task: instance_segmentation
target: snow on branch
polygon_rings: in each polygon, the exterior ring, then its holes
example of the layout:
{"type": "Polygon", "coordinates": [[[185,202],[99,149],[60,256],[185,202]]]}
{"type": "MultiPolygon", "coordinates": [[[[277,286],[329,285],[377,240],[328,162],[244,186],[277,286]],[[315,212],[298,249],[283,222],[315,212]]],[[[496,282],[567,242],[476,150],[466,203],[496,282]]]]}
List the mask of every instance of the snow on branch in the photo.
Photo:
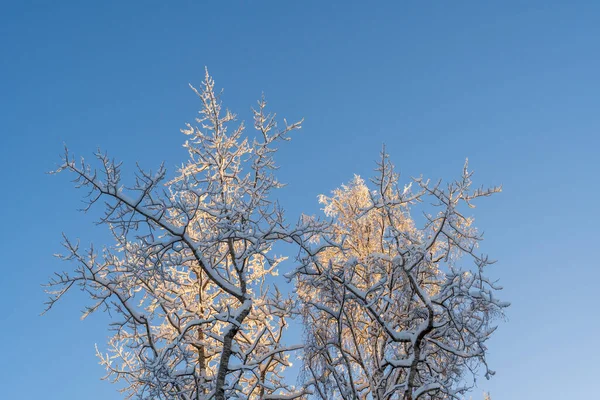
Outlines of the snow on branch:
{"type": "Polygon", "coordinates": [[[500,192],[500,187],[472,189],[471,175],[466,164],[459,179],[445,186],[419,178],[402,187],[387,154],[383,152],[370,188],[358,175],[352,181],[319,199],[332,223],[318,234],[304,239],[304,250],[298,258],[300,264],[291,277],[296,277],[297,291],[302,301],[307,343],[304,368],[308,387],[312,388],[317,399],[400,399],[407,400],[456,398],[470,389],[463,384],[470,374],[473,382],[480,366],[487,378],[494,373],[487,368],[485,343],[495,330],[494,322],[509,304],[498,299],[495,294],[500,288],[484,276],[486,268],[492,261],[476,252],[482,237],[474,227],[472,218],[464,214],[463,208],[472,209],[476,199],[500,192]],[[412,215],[417,208],[424,209],[422,226],[418,226],[412,215]]]}
{"type": "Polygon", "coordinates": [[[268,114],[263,96],[254,114],[255,138],[247,137],[243,123],[236,124],[236,116],[223,106],[208,71],[201,87],[194,90],[202,104],[196,124],[188,124],[184,131],[189,159],[169,181],[163,164],[155,173],[138,168],[130,187],[123,182],[122,165],[99,151],[95,154],[97,169],[84,160],[76,161],[65,148],[62,165],[56,170],[74,175],[76,187],[88,190],[86,210],[95,205],[105,208],[99,223],[108,227],[115,241],[99,249],[82,250],[78,244],[65,237],[65,253],[62,258],[75,264],[73,271],[56,274],[50,281],[48,310],[75,286],[85,291],[92,302],[84,311],[84,317],[99,310],[111,312],[113,334],[108,344],[108,353],[97,351],[109,379],[126,382],[127,396],[136,398],[215,399],[237,398],[292,399],[304,396],[305,390],[296,389],[283,379],[283,370],[289,366],[288,356],[301,347],[284,344],[284,331],[293,309],[293,301],[284,297],[265,281],[283,259],[270,254],[274,244],[281,240],[292,241],[291,235],[302,236],[306,231],[289,230],[284,221],[282,211],[271,198],[273,190],[282,186],[275,178],[276,165],[274,159],[278,143],[289,139],[290,133],[301,128],[301,121],[279,128],[274,115],[268,114]]]}

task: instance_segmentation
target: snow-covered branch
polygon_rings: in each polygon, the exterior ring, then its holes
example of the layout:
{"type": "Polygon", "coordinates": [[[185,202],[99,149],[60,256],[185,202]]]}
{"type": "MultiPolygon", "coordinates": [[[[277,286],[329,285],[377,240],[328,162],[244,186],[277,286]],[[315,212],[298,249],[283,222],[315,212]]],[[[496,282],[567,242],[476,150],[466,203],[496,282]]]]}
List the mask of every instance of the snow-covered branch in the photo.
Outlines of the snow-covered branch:
{"type": "Polygon", "coordinates": [[[485,268],[492,263],[486,256],[475,253],[482,237],[472,225],[472,218],[464,216],[462,208],[472,209],[474,200],[499,192],[500,188],[471,190],[471,175],[466,164],[461,178],[443,188],[441,182],[433,184],[419,177],[402,187],[387,154],[383,151],[372,189],[357,175],[351,183],[334,191],[331,197],[321,196],[320,201],[332,223],[318,235],[307,240],[295,271],[297,291],[303,302],[307,349],[305,369],[316,397],[324,399],[401,399],[405,400],[454,398],[469,389],[463,384],[469,373],[475,374],[478,366],[484,366],[486,377],[494,373],[487,369],[485,343],[495,329],[494,321],[508,304],[496,298],[497,287],[484,276],[485,268]],[[424,210],[421,227],[410,212],[419,207],[424,210]]]}
{"type": "Polygon", "coordinates": [[[87,292],[93,304],[86,308],[84,316],[99,310],[110,311],[115,321],[110,325],[115,334],[108,343],[108,354],[98,352],[110,379],[126,381],[129,396],[137,398],[218,399],[234,398],[293,399],[304,395],[304,389],[296,390],[283,379],[282,371],[289,366],[288,356],[300,347],[284,344],[283,334],[294,303],[272,289],[266,279],[273,274],[282,258],[271,255],[272,246],[280,240],[293,242],[292,235],[301,236],[308,232],[287,229],[281,210],[271,198],[273,190],[282,186],[274,176],[276,146],[302,125],[299,121],[279,129],[274,116],[267,113],[264,97],[254,113],[255,139],[247,137],[243,123],[235,125],[236,115],[223,108],[213,80],[207,73],[201,89],[194,89],[201,102],[201,111],[195,125],[190,124],[182,131],[188,138],[184,145],[190,158],[169,181],[163,165],[154,173],[139,169],[130,188],[122,181],[122,165],[97,151],[98,170],[83,160],[77,162],[66,149],[62,164],[56,172],[66,171],[74,175],[77,187],[88,189],[86,210],[96,204],[105,208],[99,223],[110,228],[115,243],[97,251],[92,247],[85,252],[65,236],[66,259],[76,263],[75,271],[57,274],[49,283],[49,309],[72,288],[78,287],[87,292]]]}

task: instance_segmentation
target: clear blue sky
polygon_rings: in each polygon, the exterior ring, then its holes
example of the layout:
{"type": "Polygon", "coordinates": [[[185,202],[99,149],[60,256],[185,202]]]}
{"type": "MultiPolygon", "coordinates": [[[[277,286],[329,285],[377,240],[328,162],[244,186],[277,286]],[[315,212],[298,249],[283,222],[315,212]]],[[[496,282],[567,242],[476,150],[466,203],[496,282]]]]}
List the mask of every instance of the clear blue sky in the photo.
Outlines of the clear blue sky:
{"type": "Polygon", "coordinates": [[[469,157],[478,184],[504,184],[504,193],[481,203],[475,214],[478,226],[487,232],[483,249],[499,261],[489,272],[505,286],[502,296],[513,304],[490,345],[489,360],[498,375],[488,382],[481,378],[472,399],[481,399],[483,389],[491,391],[495,400],[540,399],[590,399],[597,393],[599,318],[596,303],[600,274],[594,248],[598,247],[598,196],[600,104],[600,3],[591,1],[413,2],[318,1],[174,2],[79,2],[15,1],[0,4],[0,167],[2,177],[0,250],[2,254],[0,288],[0,397],[24,399],[120,399],[112,385],[98,381],[103,372],[94,355],[94,344],[106,342],[106,318],[99,315],[80,322],[79,313],[84,297],[76,292],[50,314],[40,317],[45,296],[40,285],[56,270],[72,267],[53,259],[63,231],[85,242],[102,240],[106,235],[92,224],[93,216],[76,213],[82,193],[74,190],[67,177],[44,174],[55,167],[64,142],[78,155],[89,156],[98,146],[124,161],[129,172],[136,161],[153,168],[163,159],[170,168],[186,158],[179,129],[194,118],[199,103],[187,85],[201,81],[205,64],[225,91],[226,105],[248,119],[250,106],[264,90],[273,109],[290,119],[306,117],[304,128],[280,153],[281,179],[291,184],[280,194],[292,220],[302,211],[317,211],[316,196],[350,179],[354,173],[369,177],[383,142],[405,177],[421,174],[434,178],[450,178],[459,173],[465,157],[469,157]]]}

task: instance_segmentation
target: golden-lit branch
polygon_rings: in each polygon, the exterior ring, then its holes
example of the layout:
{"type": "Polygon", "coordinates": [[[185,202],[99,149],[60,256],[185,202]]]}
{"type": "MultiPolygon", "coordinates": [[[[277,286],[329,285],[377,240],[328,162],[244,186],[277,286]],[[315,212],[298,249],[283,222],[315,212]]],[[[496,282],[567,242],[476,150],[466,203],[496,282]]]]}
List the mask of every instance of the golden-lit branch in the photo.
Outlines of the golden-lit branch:
{"type": "Polygon", "coordinates": [[[462,214],[461,207],[472,208],[475,199],[499,192],[499,188],[471,190],[471,175],[466,164],[461,178],[442,189],[440,183],[433,185],[419,177],[402,188],[386,153],[382,152],[372,189],[359,177],[335,190],[331,197],[320,196],[326,215],[332,219],[331,225],[310,238],[317,250],[304,246],[305,252],[299,257],[300,265],[292,276],[297,278],[297,291],[304,305],[305,332],[308,340],[304,367],[309,377],[307,383],[321,399],[394,399],[403,400],[455,398],[469,389],[462,382],[479,365],[484,365],[486,377],[494,373],[487,368],[485,342],[494,331],[493,321],[508,304],[497,300],[494,293],[498,288],[483,275],[485,267],[491,263],[486,256],[477,255],[475,251],[481,236],[472,225],[472,219],[462,214]],[[419,206],[424,210],[422,228],[413,218],[410,212],[419,206]],[[475,268],[460,269],[471,259],[475,268]]]}
{"type": "Polygon", "coordinates": [[[283,258],[270,255],[272,246],[279,240],[292,241],[291,235],[302,236],[306,231],[288,231],[281,211],[270,197],[281,185],[274,176],[276,144],[301,127],[301,121],[279,129],[274,116],[267,113],[264,97],[254,113],[255,139],[245,137],[244,123],[232,126],[237,116],[223,109],[212,78],[207,74],[201,88],[195,91],[203,105],[196,126],[189,124],[184,131],[189,159],[176,176],[164,184],[167,172],[162,165],[156,174],[139,169],[132,187],[126,189],[121,179],[121,165],[99,152],[95,155],[102,166],[98,171],[82,160],[79,164],[66,152],[58,172],[67,171],[75,175],[76,186],[88,189],[89,207],[103,200],[105,212],[99,223],[109,226],[115,243],[98,250],[83,252],[65,237],[66,259],[77,264],[74,272],[57,274],[50,282],[52,288],[48,309],[74,286],[83,289],[93,301],[83,315],[105,309],[117,318],[111,325],[115,335],[109,341],[107,354],[97,352],[111,379],[125,381],[129,397],[191,399],[262,398],[297,398],[304,395],[304,390],[296,390],[282,378],[290,352],[297,351],[300,345],[283,345],[283,330],[292,312],[294,302],[273,290],[265,279],[276,272],[277,265],[283,258]]]}

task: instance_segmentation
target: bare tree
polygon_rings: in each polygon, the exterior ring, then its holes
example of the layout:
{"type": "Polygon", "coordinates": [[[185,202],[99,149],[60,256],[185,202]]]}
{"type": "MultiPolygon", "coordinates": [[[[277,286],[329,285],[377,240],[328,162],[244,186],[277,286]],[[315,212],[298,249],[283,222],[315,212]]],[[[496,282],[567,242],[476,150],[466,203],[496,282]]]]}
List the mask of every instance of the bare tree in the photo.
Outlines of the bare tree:
{"type": "Polygon", "coordinates": [[[236,116],[223,108],[208,71],[200,90],[194,89],[202,105],[197,125],[184,128],[189,159],[170,180],[163,165],[155,173],[139,169],[130,188],[121,183],[121,165],[98,151],[98,171],[83,160],[77,162],[66,150],[59,170],[74,174],[77,187],[88,189],[88,208],[98,203],[105,211],[99,222],[109,228],[115,243],[100,248],[81,249],[78,243],[64,237],[65,259],[76,263],[75,270],[56,274],[50,281],[48,310],[72,288],[82,288],[92,300],[83,315],[108,310],[114,318],[107,353],[97,351],[109,379],[125,382],[124,391],[130,399],[309,399],[400,399],[405,400],[457,398],[469,390],[481,367],[487,378],[494,373],[487,367],[485,342],[495,330],[494,321],[508,304],[494,297],[500,287],[483,275],[491,260],[475,251],[482,238],[463,209],[473,208],[473,200],[500,192],[499,188],[473,190],[466,163],[460,179],[444,187],[419,178],[403,188],[384,151],[371,188],[359,177],[320,200],[330,221],[305,217],[293,228],[288,227],[272,192],[282,186],[274,176],[276,146],[302,125],[301,121],[278,128],[274,115],[267,113],[264,97],[253,112],[256,137],[247,137],[243,123],[235,125],[236,116]],[[284,296],[270,281],[283,257],[273,255],[273,246],[281,241],[298,245],[300,266],[287,276],[297,280],[294,296],[284,296]],[[299,390],[282,377],[291,353],[303,349],[305,384],[299,390]],[[291,317],[302,316],[306,341],[305,345],[285,345],[284,332],[291,317]],[[422,218],[414,215],[419,205],[423,210],[422,218]]]}
{"type": "Polygon", "coordinates": [[[302,301],[307,343],[304,359],[306,380],[318,399],[401,399],[405,400],[457,398],[470,389],[469,376],[474,379],[480,365],[486,378],[495,373],[487,367],[485,342],[495,330],[493,321],[508,304],[497,300],[495,292],[501,288],[484,276],[486,266],[492,263],[487,256],[475,253],[482,237],[473,226],[473,219],[463,212],[473,207],[473,200],[499,192],[501,188],[473,189],[466,162],[460,179],[445,186],[417,178],[406,186],[399,186],[399,177],[384,151],[371,190],[358,175],[351,182],[334,191],[331,197],[321,196],[320,201],[332,223],[328,228],[315,230],[303,238],[300,265],[289,277],[297,277],[297,293],[302,301]],[[412,216],[417,205],[422,205],[422,223],[412,216]]]}
{"type": "Polygon", "coordinates": [[[65,237],[66,259],[76,263],[75,271],[59,273],[50,282],[48,310],[69,290],[79,286],[94,301],[86,308],[85,315],[101,310],[110,311],[116,318],[111,326],[114,333],[108,344],[108,353],[97,352],[111,379],[125,382],[127,396],[143,399],[224,399],[229,398],[292,399],[304,395],[284,381],[281,374],[288,363],[289,353],[301,346],[284,346],[282,338],[294,301],[283,296],[266,281],[283,258],[272,255],[272,246],[280,240],[289,241],[306,233],[295,228],[292,233],[284,223],[282,210],[271,198],[273,190],[282,187],[274,176],[276,144],[289,139],[289,133],[301,127],[301,121],[278,128],[274,116],[267,113],[264,97],[254,111],[255,139],[245,137],[244,123],[231,127],[237,117],[223,108],[208,72],[200,90],[194,89],[202,104],[196,126],[188,125],[184,131],[189,159],[173,179],[166,181],[167,174],[163,165],[154,173],[138,169],[133,186],[125,187],[121,178],[121,165],[102,153],[95,154],[100,166],[98,171],[82,160],[78,163],[66,150],[62,164],[56,172],[67,171],[75,175],[77,187],[89,189],[89,206],[99,204],[106,209],[100,222],[109,228],[115,241],[113,245],[84,250],[75,242],[65,237]]]}

